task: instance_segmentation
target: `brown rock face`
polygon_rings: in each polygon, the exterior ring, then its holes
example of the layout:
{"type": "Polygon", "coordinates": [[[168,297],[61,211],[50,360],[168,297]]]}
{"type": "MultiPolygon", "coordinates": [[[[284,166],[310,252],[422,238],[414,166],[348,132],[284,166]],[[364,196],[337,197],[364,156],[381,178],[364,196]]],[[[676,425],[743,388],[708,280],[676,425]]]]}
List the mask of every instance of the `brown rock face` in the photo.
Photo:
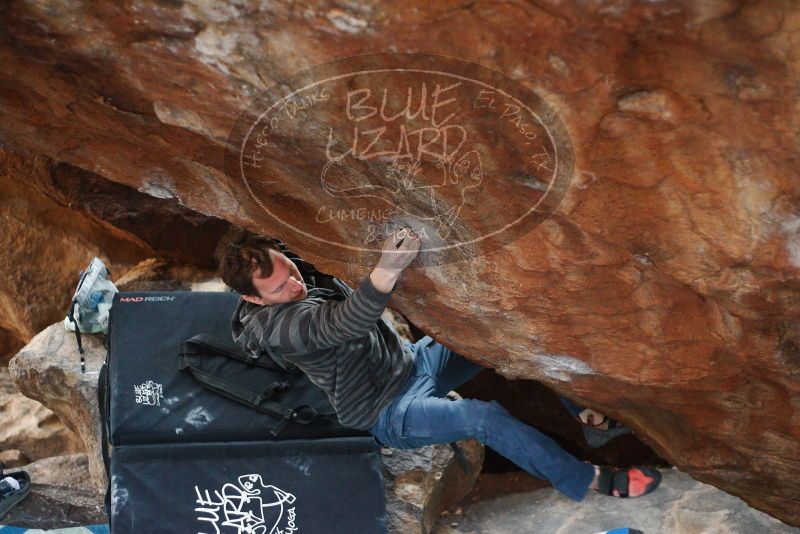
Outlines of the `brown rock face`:
{"type": "Polygon", "coordinates": [[[7,367],[0,367],[0,461],[5,468],[13,468],[55,455],[68,454],[85,450],[79,436],[63,425],[55,413],[35,400],[27,398],[18,392],[7,367]]]}
{"type": "MultiPolygon", "coordinates": [[[[0,400],[0,446],[6,453],[16,449],[20,458],[34,461],[58,455],[84,452],[83,443],[79,437],[63,425],[55,413],[38,402],[18,393],[3,396],[0,400]]],[[[18,462],[12,457],[7,465],[11,467],[18,462]]]]}
{"type": "Polygon", "coordinates": [[[217,243],[229,226],[227,221],[200,214],[180,205],[173,199],[156,198],[123,185],[109,181],[98,175],[69,165],[31,154],[23,155],[0,149],[0,239],[4,252],[0,259],[0,360],[3,364],[42,328],[64,316],[77,282],[77,274],[96,254],[105,261],[115,281],[130,267],[147,257],[162,264],[180,264],[179,270],[216,269],[213,253],[217,243]]]}
{"type": "Polygon", "coordinates": [[[797,484],[800,473],[800,298],[800,197],[797,156],[800,110],[797,99],[800,6],[778,1],[630,2],[626,0],[505,3],[408,2],[344,8],[323,2],[314,5],[143,1],[135,5],[17,2],[0,12],[0,59],[7,74],[0,79],[0,140],[13,150],[28,149],[161,198],[174,198],[192,209],[281,236],[293,250],[354,285],[378,257],[374,249],[346,249],[343,245],[369,243],[369,233],[388,228],[381,209],[415,208],[408,217],[418,222],[431,214],[450,219],[456,240],[485,234],[533,205],[546,207],[511,239],[496,235],[443,261],[439,251],[424,251],[396,288],[392,306],[441,342],[511,378],[532,378],[623,421],[669,462],[792,524],[800,525],[797,484]],[[464,99],[473,77],[454,90],[465,129],[478,157],[431,159],[425,144],[457,146],[459,130],[427,114],[402,117],[416,136],[385,130],[397,150],[393,155],[335,159],[353,138],[354,121],[373,136],[413,85],[415,99],[426,81],[431,92],[446,85],[432,70],[387,74],[372,96],[389,89],[391,109],[382,115],[362,116],[377,100],[343,103],[342,88],[357,90],[366,78],[294,99],[272,131],[267,121],[249,160],[258,180],[243,179],[224,165],[240,148],[225,142],[237,119],[260,91],[306,67],[353,54],[421,50],[480,63],[517,80],[518,85],[480,71],[496,94],[464,99]],[[523,98],[521,87],[535,91],[539,124],[503,99],[523,98]],[[335,210],[375,208],[375,222],[350,213],[318,222],[322,204],[335,210]],[[425,212],[422,195],[442,176],[450,186],[425,212]],[[391,203],[401,185],[409,201],[391,203]],[[335,150],[324,167],[325,138],[335,150]],[[438,121],[430,131],[418,123],[438,121]]]}
{"type": "Polygon", "coordinates": [[[104,227],[46,195],[39,185],[49,178],[51,169],[45,157],[22,157],[0,149],[0,248],[4,251],[0,255],[0,362],[4,363],[39,331],[49,324],[63,319],[76,286],[79,271],[87,266],[94,255],[100,256],[112,272],[126,269],[145,257],[145,248],[108,226],[104,227]]]}

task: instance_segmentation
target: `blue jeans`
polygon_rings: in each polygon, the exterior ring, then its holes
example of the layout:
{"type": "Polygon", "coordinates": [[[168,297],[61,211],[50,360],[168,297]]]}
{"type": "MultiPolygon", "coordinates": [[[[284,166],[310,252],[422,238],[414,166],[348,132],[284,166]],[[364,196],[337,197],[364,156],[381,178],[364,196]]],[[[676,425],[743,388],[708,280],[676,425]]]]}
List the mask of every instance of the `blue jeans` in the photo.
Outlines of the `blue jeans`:
{"type": "Polygon", "coordinates": [[[483,369],[435,341],[428,335],[411,345],[414,356],[414,369],[403,389],[393,401],[382,410],[377,421],[369,430],[382,446],[401,449],[415,448],[433,444],[447,443],[467,438],[474,438],[494,450],[537,478],[549,480],[555,488],[576,501],[583,499],[594,476],[594,466],[579,460],[565,451],[553,440],[534,428],[523,423],[514,417],[495,401],[488,402],[468,399],[454,401],[444,398],[449,391],[466,382],[483,369]]]}

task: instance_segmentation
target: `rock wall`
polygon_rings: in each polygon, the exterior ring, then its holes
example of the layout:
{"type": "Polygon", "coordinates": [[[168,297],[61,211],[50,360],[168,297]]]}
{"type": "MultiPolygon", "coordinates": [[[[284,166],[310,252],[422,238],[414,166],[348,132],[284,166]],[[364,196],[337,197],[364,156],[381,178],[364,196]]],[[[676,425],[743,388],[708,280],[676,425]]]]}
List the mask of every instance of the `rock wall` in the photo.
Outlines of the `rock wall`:
{"type": "MultiPolygon", "coordinates": [[[[297,222],[314,216],[319,198],[309,193],[310,172],[302,165],[304,154],[297,138],[283,137],[271,148],[264,195],[250,195],[242,181],[224,173],[225,140],[239,115],[255,94],[296,71],[337,58],[368,52],[426,51],[477,62],[508,75],[540,95],[562,120],[574,151],[574,169],[558,208],[527,234],[469,260],[408,270],[399,284],[391,305],[441,342],[511,378],[530,378],[622,420],[667,460],[698,478],[744,498],[748,503],[792,524],[800,524],[797,481],[800,476],[800,332],[797,325],[800,264],[797,95],[800,7],[787,1],[632,2],[628,0],[497,3],[416,2],[360,4],[184,1],[92,4],[65,0],[46,4],[16,1],[1,12],[0,58],[6,73],[0,81],[0,142],[14,151],[30,150],[156,197],[174,199],[193,210],[281,235],[284,228],[258,206],[263,196],[279,219],[297,222]]],[[[353,262],[334,261],[296,233],[286,244],[321,268],[356,284],[375,253],[353,252],[353,262]]],[[[497,212],[519,200],[510,189],[488,187],[480,201],[497,212]]],[[[328,226],[326,237],[344,241],[361,229],[356,221],[342,219],[328,226]]],[[[481,225],[477,211],[463,210],[458,220],[466,232],[481,225]]],[[[513,146],[498,141],[492,148],[497,159],[513,158],[513,146]]]]}
{"type": "Polygon", "coordinates": [[[217,270],[213,252],[219,239],[229,227],[229,222],[194,212],[173,200],[156,198],[123,185],[111,182],[96,174],[31,153],[19,154],[0,148],[0,239],[4,252],[0,257],[0,360],[4,363],[39,331],[64,316],[78,280],[78,274],[96,254],[103,259],[115,280],[145,258],[173,265],[180,264],[189,272],[198,269],[217,270]]]}
{"type": "Polygon", "coordinates": [[[42,186],[50,176],[51,166],[47,159],[30,155],[19,155],[0,149],[0,247],[3,252],[0,256],[0,362],[7,363],[11,356],[38,332],[54,322],[63,320],[78,281],[78,275],[95,255],[101,257],[112,272],[122,272],[153,252],[133,235],[126,235],[109,225],[95,222],[46,194],[42,186]]]}

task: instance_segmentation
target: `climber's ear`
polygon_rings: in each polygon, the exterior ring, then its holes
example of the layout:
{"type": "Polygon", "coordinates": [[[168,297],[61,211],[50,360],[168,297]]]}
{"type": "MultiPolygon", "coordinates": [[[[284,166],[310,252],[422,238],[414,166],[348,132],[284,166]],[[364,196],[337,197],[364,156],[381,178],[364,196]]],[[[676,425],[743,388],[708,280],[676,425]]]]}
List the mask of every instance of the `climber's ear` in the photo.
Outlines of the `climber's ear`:
{"type": "Polygon", "coordinates": [[[246,301],[260,306],[265,304],[264,303],[262,298],[249,295],[242,295],[242,299],[246,301]]]}

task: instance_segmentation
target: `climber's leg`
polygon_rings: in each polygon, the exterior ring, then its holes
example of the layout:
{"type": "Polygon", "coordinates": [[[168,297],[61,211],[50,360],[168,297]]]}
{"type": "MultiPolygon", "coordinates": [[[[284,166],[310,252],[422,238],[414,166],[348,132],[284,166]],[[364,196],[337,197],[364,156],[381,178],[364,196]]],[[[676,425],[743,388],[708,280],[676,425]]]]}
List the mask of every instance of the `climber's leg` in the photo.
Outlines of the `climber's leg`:
{"type": "Polygon", "coordinates": [[[468,360],[459,354],[434,340],[430,336],[426,336],[416,343],[417,363],[425,374],[433,378],[435,384],[432,396],[444,397],[447,393],[468,381],[485,368],[468,360]]]}
{"type": "Polygon", "coordinates": [[[575,500],[583,499],[595,474],[594,467],[577,459],[565,451],[553,440],[534,428],[523,423],[511,415],[499,403],[474,400],[453,401],[430,396],[418,396],[406,403],[395,401],[390,405],[372,431],[375,436],[383,445],[396,448],[413,448],[440,443],[447,443],[467,438],[474,438],[491,448],[534,476],[550,481],[555,488],[575,500]]]}

